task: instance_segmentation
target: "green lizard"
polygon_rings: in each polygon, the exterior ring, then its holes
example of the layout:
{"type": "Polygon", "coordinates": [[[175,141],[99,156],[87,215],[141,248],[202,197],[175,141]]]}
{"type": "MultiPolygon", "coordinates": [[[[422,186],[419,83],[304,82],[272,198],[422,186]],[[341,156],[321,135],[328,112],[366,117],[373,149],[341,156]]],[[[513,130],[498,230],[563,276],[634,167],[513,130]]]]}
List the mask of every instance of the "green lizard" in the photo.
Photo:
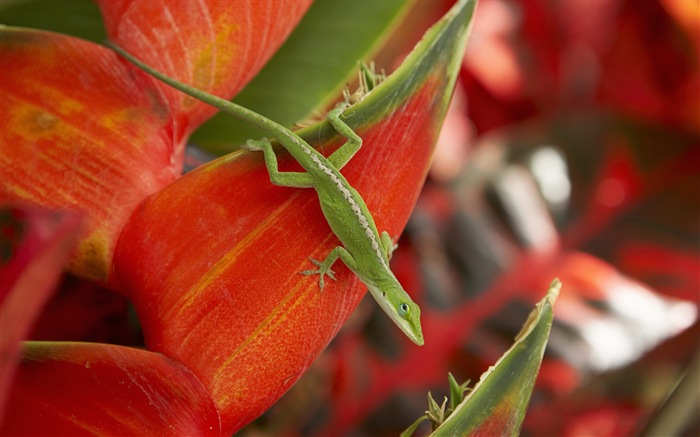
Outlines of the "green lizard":
{"type": "Polygon", "coordinates": [[[404,290],[389,267],[389,259],[395,247],[387,231],[379,234],[372,216],[359,193],[350,185],[340,171],[361,147],[362,139],[339,117],[348,105],[345,101],[329,112],[327,119],[335,130],[349,140],[327,158],[313,148],[300,137],[286,128],[252,111],[231,102],[182,83],[151,68],[120,48],[110,44],[114,50],[143,70],[171,86],[218,109],[254,125],[276,139],[303,168],[306,172],[279,172],[276,154],[269,140],[249,140],[246,144],[247,150],[262,151],[271,182],[279,186],[306,188],[314,188],[318,195],[322,211],[330,227],[342,244],[331,251],[323,262],[310,258],[317,269],[299,272],[306,275],[319,274],[319,288],[324,288],[324,275],[335,281],[334,271],[330,268],[339,257],[368,288],[373,297],[382,309],[401,330],[417,345],[423,345],[424,341],[420,323],[420,309],[404,290]]]}

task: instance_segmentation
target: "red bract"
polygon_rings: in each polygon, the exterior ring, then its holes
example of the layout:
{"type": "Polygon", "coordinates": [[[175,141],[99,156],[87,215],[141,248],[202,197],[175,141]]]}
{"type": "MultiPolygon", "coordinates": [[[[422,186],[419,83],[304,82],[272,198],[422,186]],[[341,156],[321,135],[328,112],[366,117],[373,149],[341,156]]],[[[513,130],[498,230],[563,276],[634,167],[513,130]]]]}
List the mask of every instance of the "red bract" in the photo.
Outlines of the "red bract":
{"type": "Polygon", "coordinates": [[[0,332],[0,355],[1,359],[0,388],[0,416],[4,412],[6,398],[19,354],[19,342],[26,337],[34,319],[50,296],[56,281],[72,250],[80,230],[81,217],[73,212],[64,214],[38,209],[28,209],[3,207],[0,211],[0,295],[0,318],[2,325],[0,332]]]}
{"type": "MultiPolygon", "coordinates": [[[[231,420],[237,427],[249,421],[289,388],[335,335],[367,290],[343,264],[334,267],[339,280],[319,290],[317,278],[296,273],[309,267],[309,256],[322,260],[338,242],[322,216],[315,191],[276,187],[267,182],[267,172],[260,157],[247,154],[222,158],[192,172],[149,199],[136,212],[123,232],[115,258],[115,269],[137,306],[149,347],[177,358],[193,370],[217,398],[226,429],[231,420]],[[269,385],[279,388],[273,392],[263,389],[269,385]]],[[[403,105],[398,114],[372,127],[353,126],[365,143],[343,171],[350,182],[363,196],[380,227],[397,236],[407,219],[427,170],[427,165],[438,127],[430,115],[438,110],[430,100],[442,88],[430,83],[403,105]]],[[[288,169],[294,164],[288,159],[280,159],[280,168],[288,169]]]]}
{"type": "Polygon", "coordinates": [[[30,202],[53,208],[70,208],[86,214],[86,229],[71,262],[71,269],[85,278],[106,280],[116,239],[128,215],[143,198],[175,179],[180,171],[182,157],[176,156],[169,130],[170,118],[165,108],[152,95],[152,86],[144,80],[137,79],[112,51],[100,46],[58,34],[3,29],[1,47],[3,66],[0,76],[2,99],[0,118],[3,128],[0,134],[3,182],[0,191],[0,202],[30,202]]]}
{"type": "MultiPolygon", "coordinates": [[[[237,1],[234,5],[228,0],[211,0],[192,2],[173,2],[142,0],[98,0],[109,39],[156,69],[191,85],[225,98],[230,98],[252,79],[285,39],[311,4],[312,0],[271,0],[237,1]]],[[[193,99],[157,81],[154,85],[173,116],[172,136],[181,141],[217,110],[193,99]]],[[[179,154],[183,153],[181,148],[175,150],[179,154]]]]}
{"type": "MultiPolygon", "coordinates": [[[[2,47],[3,65],[0,85],[3,95],[0,118],[4,127],[1,135],[3,180],[0,202],[25,201],[52,207],[77,209],[87,214],[87,229],[71,265],[72,272],[89,279],[105,281],[109,275],[115,241],[127,217],[144,198],[170,183],[181,173],[185,141],[192,130],[214,113],[214,109],[180,94],[137,71],[107,48],[66,36],[50,33],[3,29],[2,47]]],[[[103,2],[105,25],[114,41],[138,54],[166,72],[206,90],[229,98],[248,81],[279,46],[311,2],[294,2],[286,9],[279,3],[239,2],[234,9],[228,1],[197,2],[202,9],[195,13],[186,6],[169,7],[149,1],[103,2]],[[271,12],[279,6],[286,11],[283,17],[273,20],[271,12]]]]}
{"type": "Polygon", "coordinates": [[[485,2],[480,9],[478,36],[466,56],[462,75],[471,103],[468,112],[478,131],[483,132],[545,113],[576,109],[590,110],[594,105],[650,121],[666,123],[694,133],[700,132],[698,94],[700,83],[698,72],[698,2],[668,0],[644,3],[620,0],[577,1],[548,3],[516,0],[512,2],[485,2]],[[684,31],[672,18],[686,26],[684,31]]]}
{"type": "Polygon", "coordinates": [[[3,434],[48,435],[221,435],[218,414],[207,392],[195,376],[180,364],[158,353],[113,345],[84,343],[52,343],[30,342],[25,346],[3,425],[3,434]]]}

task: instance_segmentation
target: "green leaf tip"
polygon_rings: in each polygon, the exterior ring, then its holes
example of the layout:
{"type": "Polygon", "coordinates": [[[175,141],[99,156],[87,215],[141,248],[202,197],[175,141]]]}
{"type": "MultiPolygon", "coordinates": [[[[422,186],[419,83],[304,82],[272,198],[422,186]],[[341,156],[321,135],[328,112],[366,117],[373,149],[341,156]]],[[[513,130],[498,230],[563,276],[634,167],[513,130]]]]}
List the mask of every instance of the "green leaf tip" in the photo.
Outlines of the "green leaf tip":
{"type": "Polygon", "coordinates": [[[559,295],[562,285],[561,281],[556,277],[551,283],[544,299],[543,299],[537,304],[535,309],[529,314],[528,318],[520,332],[515,338],[516,342],[527,335],[533,330],[542,314],[545,306],[549,306],[550,310],[559,295]]]}
{"type": "Polygon", "coordinates": [[[424,415],[420,417],[412,424],[405,430],[400,434],[400,437],[411,437],[413,434],[417,429],[424,421],[428,419],[429,418],[425,415],[424,415]]]}
{"type": "Polygon", "coordinates": [[[370,92],[386,79],[386,73],[382,69],[378,74],[375,70],[374,62],[367,63],[361,62],[358,69],[358,87],[356,91],[351,94],[349,88],[343,89],[343,96],[346,102],[350,105],[357,103],[363,100],[367,95],[370,92]]]}
{"type": "Polygon", "coordinates": [[[465,392],[469,390],[468,385],[471,382],[468,380],[461,385],[457,383],[452,373],[448,373],[448,380],[450,388],[450,408],[449,412],[450,414],[455,410],[457,406],[463,402],[465,392]]]}
{"type": "Polygon", "coordinates": [[[427,419],[432,423],[432,431],[434,431],[452,414],[455,409],[464,399],[464,394],[468,389],[469,380],[462,384],[458,384],[452,374],[448,372],[448,381],[450,388],[450,397],[449,401],[450,407],[446,409],[448,398],[444,396],[442,404],[438,405],[432,396],[431,392],[428,392],[427,401],[428,399],[428,411],[401,433],[401,437],[409,437],[413,434],[420,424],[427,419]]]}
{"type": "MultiPolygon", "coordinates": [[[[460,70],[464,52],[472,26],[476,0],[460,0],[438,21],[426,31],[422,38],[405,58],[400,66],[384,79],[380,73],[371,73],[371,67],[364,69],[361,65],[358,75],[364,75],[368,92],[353,107],[353,117],[347,121],[351,128],[360,130],[377,123],[390,114],[402,108],[406,101],[416,96],[423,87],[432,87],[433,123],[440,127],[445,116],[455,83],[460,70]]],[[[324,122],[311,126],[307,126],[296,133],[313,144],[330,139],[334,134],[329,125],[324,122]]]]}
{"type": "Polygon", "coordinates": [[[474,388],[464,397],[468,382],[460,386],[451,374],[448,375],[451,396],[450,409],[444,411],[445,402],[440,407],[428,394],[429,411],[406,430],[401,436],[409,437],[426,418],[433,422],[433,432],[430,436],[461,436],[484,435],[517,436],[522,425],[542,359],[553,319],[553,305],[561,290],[562,285],[560,279],[553,279],[545,296],[531,313],[510,349],[492,366],[483,374],[474,388]],[[440,424],[436,419],[443,419],[440,424]]]}

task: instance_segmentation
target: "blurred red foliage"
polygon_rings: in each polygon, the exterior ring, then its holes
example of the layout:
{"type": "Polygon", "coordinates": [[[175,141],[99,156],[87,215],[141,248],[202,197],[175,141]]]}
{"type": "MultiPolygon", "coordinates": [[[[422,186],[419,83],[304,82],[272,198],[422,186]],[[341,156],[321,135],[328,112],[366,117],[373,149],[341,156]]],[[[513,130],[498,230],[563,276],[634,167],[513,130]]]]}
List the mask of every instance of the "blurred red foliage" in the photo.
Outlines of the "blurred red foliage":
{"type": "Polygon", "coordinates": [[[473,36],[465,57],[462,81],[470,102],[467,114],[479,133],[537,116],[573,109],[604,108],[697,133],[700,132],[698,56],[698,28],[686,28],[684,23],[698,17],[698,5],[688,6],[684,0],[648,1],[599,0],[595,1],[485,1],[480,3],[473,36]]]}

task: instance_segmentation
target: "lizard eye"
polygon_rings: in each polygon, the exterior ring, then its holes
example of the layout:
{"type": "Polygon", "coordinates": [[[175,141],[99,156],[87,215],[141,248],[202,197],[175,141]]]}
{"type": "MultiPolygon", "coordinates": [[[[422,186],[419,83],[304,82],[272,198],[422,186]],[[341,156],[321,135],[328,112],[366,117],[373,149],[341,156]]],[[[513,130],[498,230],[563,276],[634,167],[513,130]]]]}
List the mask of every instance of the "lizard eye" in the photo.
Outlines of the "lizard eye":
{"type": "Polygon", "coordinates": [[[399,313],[402,317],[407,315],[409,313],[410,307],[405,303],[400,303],[398,307],[399,313]]]}

